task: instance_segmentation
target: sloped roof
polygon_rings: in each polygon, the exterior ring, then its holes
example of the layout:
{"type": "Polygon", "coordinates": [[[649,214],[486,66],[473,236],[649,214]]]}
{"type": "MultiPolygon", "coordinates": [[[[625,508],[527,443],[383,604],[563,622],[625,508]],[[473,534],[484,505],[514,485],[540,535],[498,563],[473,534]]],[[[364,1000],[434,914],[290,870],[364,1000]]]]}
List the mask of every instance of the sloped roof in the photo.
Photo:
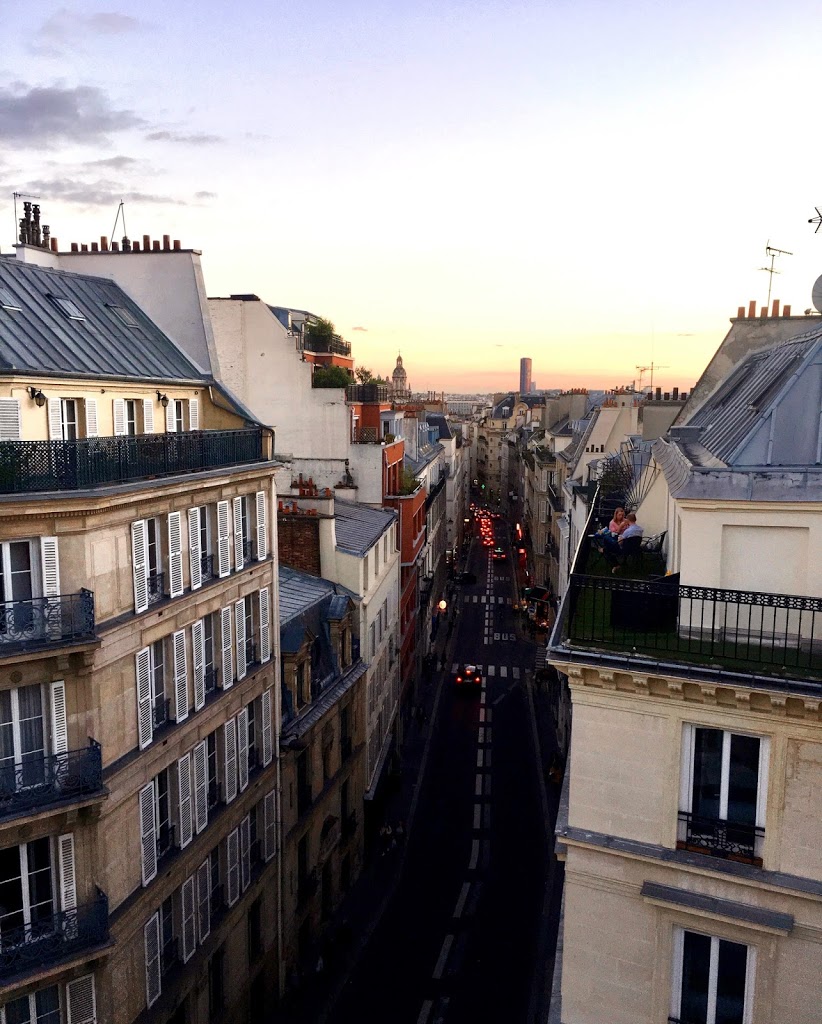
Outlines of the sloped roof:
{"type": "Polygon", "coordinates": [[[404,460],[411,472],[415,475],[419,474],[425,466],[432,462],[437,455],[444,450],[443,446],[438,443],[421,450],[419,459],[413,459],[406,450],[404,460]]]}
{"type": "Polygon", "coordinates": [[[397,518],[397,514],[394,510],[374,508],[358,503],[336,498],[334,504],[337,548],[347,553],[363,556],[375,544],[397,518]]]}
{"type": "Polygon", "coordinates": [[[156,380],[202,381],[208,378],[117,284],[108,279],[26,264],[10,258],[0,258],[0,290],[16,309],[0,308],[0,372],[25,372],[71,376],[111,377],[156,380]],[[84,319],[73,319],[55,302],[59,297],[75,305],[84,319]],[[131,326],[117,313],[122,310],[127,320],[135,322],[131,326]]]}
{"type": "Polygon", "coordinates": [[[281,626],[315,606],[320,604],[338,592],[348,593],[345,589],[325,579],[306,574],[287,566],[280,564],[278,572],[279,578],[280,622],[281,626]]]}
{"type": "Polygon", "coordinates": [[[435,426],[438,430],[438,437],[441,439],[450,439],[453,435],[446,418],[443,414],[437,413],[432,413],[427,415],[427,421],[430,426],[435,426]]]}

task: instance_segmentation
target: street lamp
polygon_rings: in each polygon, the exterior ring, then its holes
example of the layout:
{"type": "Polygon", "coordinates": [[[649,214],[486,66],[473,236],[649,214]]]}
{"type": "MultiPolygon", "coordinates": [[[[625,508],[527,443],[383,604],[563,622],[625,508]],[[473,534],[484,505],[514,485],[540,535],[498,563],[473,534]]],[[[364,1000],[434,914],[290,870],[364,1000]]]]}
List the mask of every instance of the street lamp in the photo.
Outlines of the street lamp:
{"type": "Polygon", "coordinates": [[[447,603],[445,599],[441,599],[438,604],[438,609],[439,607],[440,612],[445,612],[447,608],[447,603]]]}

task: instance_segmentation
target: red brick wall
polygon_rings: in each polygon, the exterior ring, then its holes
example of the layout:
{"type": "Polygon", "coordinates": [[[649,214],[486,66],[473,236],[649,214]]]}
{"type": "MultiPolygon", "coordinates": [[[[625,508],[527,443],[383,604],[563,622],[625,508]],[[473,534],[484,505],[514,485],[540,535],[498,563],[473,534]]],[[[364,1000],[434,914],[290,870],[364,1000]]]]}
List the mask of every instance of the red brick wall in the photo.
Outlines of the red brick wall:
{"type": "Polygon", "coordinates": [[[320,521],[316,516],[303,515],[304,514],[279,514],[277,523],[279,555],[279,563],[315,576],[321,576],[319,533],[320,521]]]}

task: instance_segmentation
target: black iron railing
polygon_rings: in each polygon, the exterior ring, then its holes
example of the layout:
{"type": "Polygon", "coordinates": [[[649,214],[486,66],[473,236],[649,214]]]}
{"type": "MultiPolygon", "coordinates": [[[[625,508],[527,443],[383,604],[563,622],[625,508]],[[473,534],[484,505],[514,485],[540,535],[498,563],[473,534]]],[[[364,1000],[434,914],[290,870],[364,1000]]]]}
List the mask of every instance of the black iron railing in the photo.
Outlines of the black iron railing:
{"type": "Polygon", "coordinates": [[[175,825],[167,821],[160,823],[157,831],[156,848],[158,860],[170,853],[174,845],[175,825]]]}
{"type": "Polygon", "coordinates": [[[758,841],[764,838],[765,832],[764,828],[749,824],[699,816],[686,812],[679,812],[679,821],[685,837],[677,842],[677,847],[700,852],[704,852],[716,857],[762,864],[757,849],[758,841]]]}
{"type": "Polygon", "coordinates": [[[84,949],[102,944],[108,940],[108,900],[105,894],[98,889],[95,901],[71,910],[57,911],[34,922],[13,927],[4,926],[0,938],[0,976],[5,980],[30,970],[39,970],[56,960],[64,958],[84,949]]]}
{"type": "Polygon", "coordinates": [[[201,554],[201,581],[205,583],[217,577],[214,570],[214,554],[201,554]]]}
{"type": "Polygon", "coordinates": [[[215,779],[209,780],[208,789],[208,809],[211,810],[219,804],[220,800],[220,789],[218,781],[215,779]]]}
{"type": "Polygon", "coordinates": [[[381,443],[382,439],[377,429],[373,427],[358,427],[352,428],[352,433],[351,437],[352,443],[363,444],[372,444],[381,443]]]}
{"type": "Polygon", "coordinates": [[[176,936],[171,936],[163,945],[161,951],[161,972],[163,976],[167,975],[180,961],[179,948],[179,943],[176,936]]]}
{"type": "Polygon", "coordinates": [[[154,699],[153,712],[153,721],[154,729],[160,729],[169,722],[170,714],[170,698],[165,698],[163,695],[154,699]]]}
{"type": "Polygon", "coordinates": [[[245,650],[246,672],[257,663],[257,654],[256,641],[252,638],[246,638],[245,650]]]}
{"type": "Polygon", "coordinates": [[[335,354],[345,356],[350,356],[351,352],[351,343],[343,340],[338,336],[324,337],[315,337],[308,331],[304,334],[303,343],[303,350],[319,354],[335,354]]]}
{"type": "Polygon", "coordinates": [[[253,543],[251,540],[247,540],[242,543],[242,552],[244,565],[247,565],[251,563],[253,559],[253,543]]]}
{"type": "Polygon", "coordinates": [[[101,746],[91,739],[88,746],[80,750],[35,757],[24,756],[21,763],[0,766],[0,818],[11,817],[28,812],[35,808],[58,801],[66,801],[97,793],[102,790],[101,746]]]}
{"type": "Polygon", "coordinates": [[[623,579],[572,574],[567,599],[566,640],[573,645],[600,647],[614,651],[667,660],[719,666],[735,671],[795,678],[822,678],[822,598],[796,596],[677,585],[678,578],[649,580],[623,579]]]}
{"type": "Polygon", "coordinates": [[[217,687],[218,670],[214,667],[210,668],[206,668],[204,672],[204,685],[205,693],[209,694],[216,691],[217,687]]]}
{"type": "Polygon", "coordinates": [[[70,441],[0,441],[0,494],[84,489],[141,479],[195,472],[263,460],[263,434],[260,428],[237,430],[218,430],[92,438],[70,441]]]}
{"type": "Polygon", "coordinates": [[[389,401],[389,386],[386,384],[377,384],[372,382],[364,384],[351,384],[346,387],[346,400],[349,402],[378,402],[385,403],[389,401]]]}
{"type": "Polygon", "coordinates": [[[77,594],[33,598],[25,600],[0,603],[0,656],[13,650],[33,646],[60,644],[95,640],[94,594],[83,588],[77,594]]]}
{"type": "Polygon", "coordinates": [[[162,572],[156,572],[148,575],[147,580],[147,584],[148,602],[149,606],[157,603],[165,598],[165,589],[164,582],[165,574],[162,572]]]}

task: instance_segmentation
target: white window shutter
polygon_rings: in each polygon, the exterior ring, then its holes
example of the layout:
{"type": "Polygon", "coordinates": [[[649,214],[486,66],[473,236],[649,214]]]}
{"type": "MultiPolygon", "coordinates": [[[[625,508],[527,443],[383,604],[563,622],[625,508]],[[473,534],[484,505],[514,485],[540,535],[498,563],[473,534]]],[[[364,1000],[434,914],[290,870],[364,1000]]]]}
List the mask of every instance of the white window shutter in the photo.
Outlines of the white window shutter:
{"type": "Polygon", "coordinates": [[[68,738],[65,682],[61,680],[51,683],[51,753],[56,754],[68,753],[68,738]]]}
{"type": "Polygon", "coordinates": [[[230,803],[237,796],[237,740],[235,720],[233,718],[224,723],[224,767],[225,771],[224,784],[225,802],[230,803]]]}
{"type": "Polygon", "coordinates": [[[190,567],[190,586],[192,591],[200,588],[202,584],[202,555],[200,537],[200,509],[195,507],[188,510],[189,557],[190,567]]]}
{"type": "Polygon", "coordinates": [[[227,689],[233,685],[234,676],[233,671],[234,662],[232,646],[232,634],[231,611],[230,607],[221,609],[221,660],[222,688],[227,689]]]}
{"type": "Polygon", "coordinates": [[[157,845],[155,803],[155,783],[151,782],[139,791],[139,806],[142,860],[142,882],[145,887],[157,876],[157,845]]]}
{"type": "Polygon", "coordinates": [[[192,840],[193,832],[191,759],[191,754],[185,754],[178,762],[178,791],[179,831],[178,842],[181,849],[185,848],[192,840]]]}
{"type": "Polygon", "coordinates": [[[261,746],[262,762],[263,766],[268,766],[272,760],[273,754],[273,746],[272,739],[273,735],[272,724],[272,718],[273,702],[272,697],[273,691],[270,687],[261,694],[261,746]]]}
{"type": "Polygon", "coordinates": [[[131,523],[133,583],[135,602],[135,612],[139,613],[148,609],[148,534],[147,523],[144,519],[131,523]]]}
{"type": "Polygon", "coordinates": [[[43,597],[56,597],[60,595],[60,583],[58,549],[58,539],[54,537],[40,537],[43,597]]]}
{"type": "Polygon", "coordinates": [[[194,798],[194,812],[195,830],[197,834],[201,833],[206,827],[208,823],[208,790],[207,767],[207,741],[203,740],[194,747],[192,755],[192,763],[194,798]]]}
{"type": "Polygon", "coordinates": [[[77,906],[76,892],[75,860],[73,835],[69,833],[58,837],[59,868],[60,882],[60,906],[62,911],[66,912],[75,911],[77,906]]]}
{"type": "Polygon", "coordinates": [[[271,656],[271,636],[270,615],[269,588],[262,588],[259,593],[259,633],[260,637],[259,654],[259,659],[260,663],[265,663],[269,661],[271,656]]]}
{"type": "Polygon", "coordinates": [[[175,405],[175,400],[170,400],[165,410],[166,432],[176,432],[175,405]]]}
{"type": "Polygon", "coordinates": [[[231,570],[229,536],[229,501],[217,501],[217,517],[218,537],[217,542],[218,574],[219,578],[224,578],[230,575],[231,570]]]}
{"type": "Polygon", "coordinates": [[[17,398],[0,398],[0,440],[22,440],[20,404],[17,398]]]}
{"type": "Polygon", "coordinates": [[[175,722],[182,722],[188,717],[189,711],[187,668],[185,637],[185,630],[178,630],[173,635],[174,679],[175,709],[175,722]]]}
{"type": "Polygon", "coordinates": [[[153,740],[153,706],[151,686],[151,667],[150,648],[146,647],[137,652],[135,659],[136,673],[138,741],[140,749],[145,749],[153,740]]]}
{"type": "Polygon", "coordinates": [[[62,423],[62,404],[60,398],[49,398],[47,402],[48,408],[48,418],[49,440],[63,440],[62,423]]]}
{"type": "Polygon", "coordinates": [[[67,1024],[97,1024],[94,976],[90,974],[66,984],[67,1006],[67,1024]]]}
{"type": "Polygon", "coordinates": [[[125,399],[118,398],[113,400],[113,431],[115,436],[124,436],[127,432],[125,399]]]}
{"type": "Polygon", "coordinates": [[[235,570],[239,572],[244,566],[243,539],[242,506],[242,497],[234,497],[233,502],[234,551],[235,557],[235,570]]]}
{"type": "Polygon", "coordinates": [[[246,656],[245,604],[244,600],[235,602],[235,635],[237,678],[238,682],[245,677],[247,667],[246,656]]]}
{"type": "Polygon", "coordinates": [[[198,620],[192,624],[191,630],[192,634],[192,652],[194,699],[194,707],[197,711],[201,710],[205,703],[205,674],[204,651],[204,625],[203,620],[198,620]]]}
{"type": "Polygon", "coordinates": [[[85,410],[85,430],[86,438],[97,438],[99,434],[98,407],[96,398],[86,398],[84,402],[85,410]]]}
{"type": "Polygon", "coordinates": [[[267,541],[267,518],[266,495],[264,491],[256,492],[257,560],[264,560],[267,556],[267,550],[268,546],[267,541]]]}
{"type": "Polygon", "coordinates": [[[240,893],[239,880],[239,829],[235,828],[227,837],[226,843],[227,857],[226,885],[227,893],[227,905],[232,906],[237,902],[240,893]]]}
{"type": "Polygon", "coordinates": [[[144,937],[146,980],[146,991],[147,1007],[151,1007],[157,1000],[161,993],[161,954],[159,913],[154,913],[144,927],[144,937]]]}
{"type": "Polygon", "coordinates": [[[200,429],[199,422],[199,399],[193,398],[189,400],[189,430],[195,431],[200,429]]]}
{"type": "Polygon", "coordinates": [[[183,572],[182,539],[182,530],[181,513],[177,512],[168,513],[169,563],[169,597],[177,597],[182,595],[184,591],[183,572]]]}
{"type": "Polygon", "coordinates": [[[210,931],[211,908],[210,904],[211,888],[210,862],[206,859],[197,870],[197,900],[199,941],[201,945],[208,938],[210,931]]]}
{"type": "Polygon", "coordinates": [[[240,854],[241,876],[241,889],[244,893],[250,884],[251,868],[251,827],[250,816],[247,816],[241,820],[240,829],[240,854]]]}
{"type": "Polygon", "coordinates": [[[181,905],[182,959],[184,963],[188,962],[196,951],[197,937],[196,906],[195,895],[195,879],[193,875],[183,882],[181,889],[181,905]]]}
{"type": "Polygon", "coordinates": [[[240,793],[248,787],[249,764],[248,726],[249,722],[248,707],[241,709],[237,716],[237,760],[239,787],[240,793]]]}
{"type": "Polygon", "coordinates": [[[154,402],[150,399],[143,399],[143,434],[152,434],[155,432],[154,417],[154,402]]]}
{"type": "Polygon", "coordinates": [[[263,811],[264,825],[263,838],[264,842],[263,849],[263,858],[267,863],[274,856],[276,847],[276,792],[272,790],[264,796],[263,811]]]}

